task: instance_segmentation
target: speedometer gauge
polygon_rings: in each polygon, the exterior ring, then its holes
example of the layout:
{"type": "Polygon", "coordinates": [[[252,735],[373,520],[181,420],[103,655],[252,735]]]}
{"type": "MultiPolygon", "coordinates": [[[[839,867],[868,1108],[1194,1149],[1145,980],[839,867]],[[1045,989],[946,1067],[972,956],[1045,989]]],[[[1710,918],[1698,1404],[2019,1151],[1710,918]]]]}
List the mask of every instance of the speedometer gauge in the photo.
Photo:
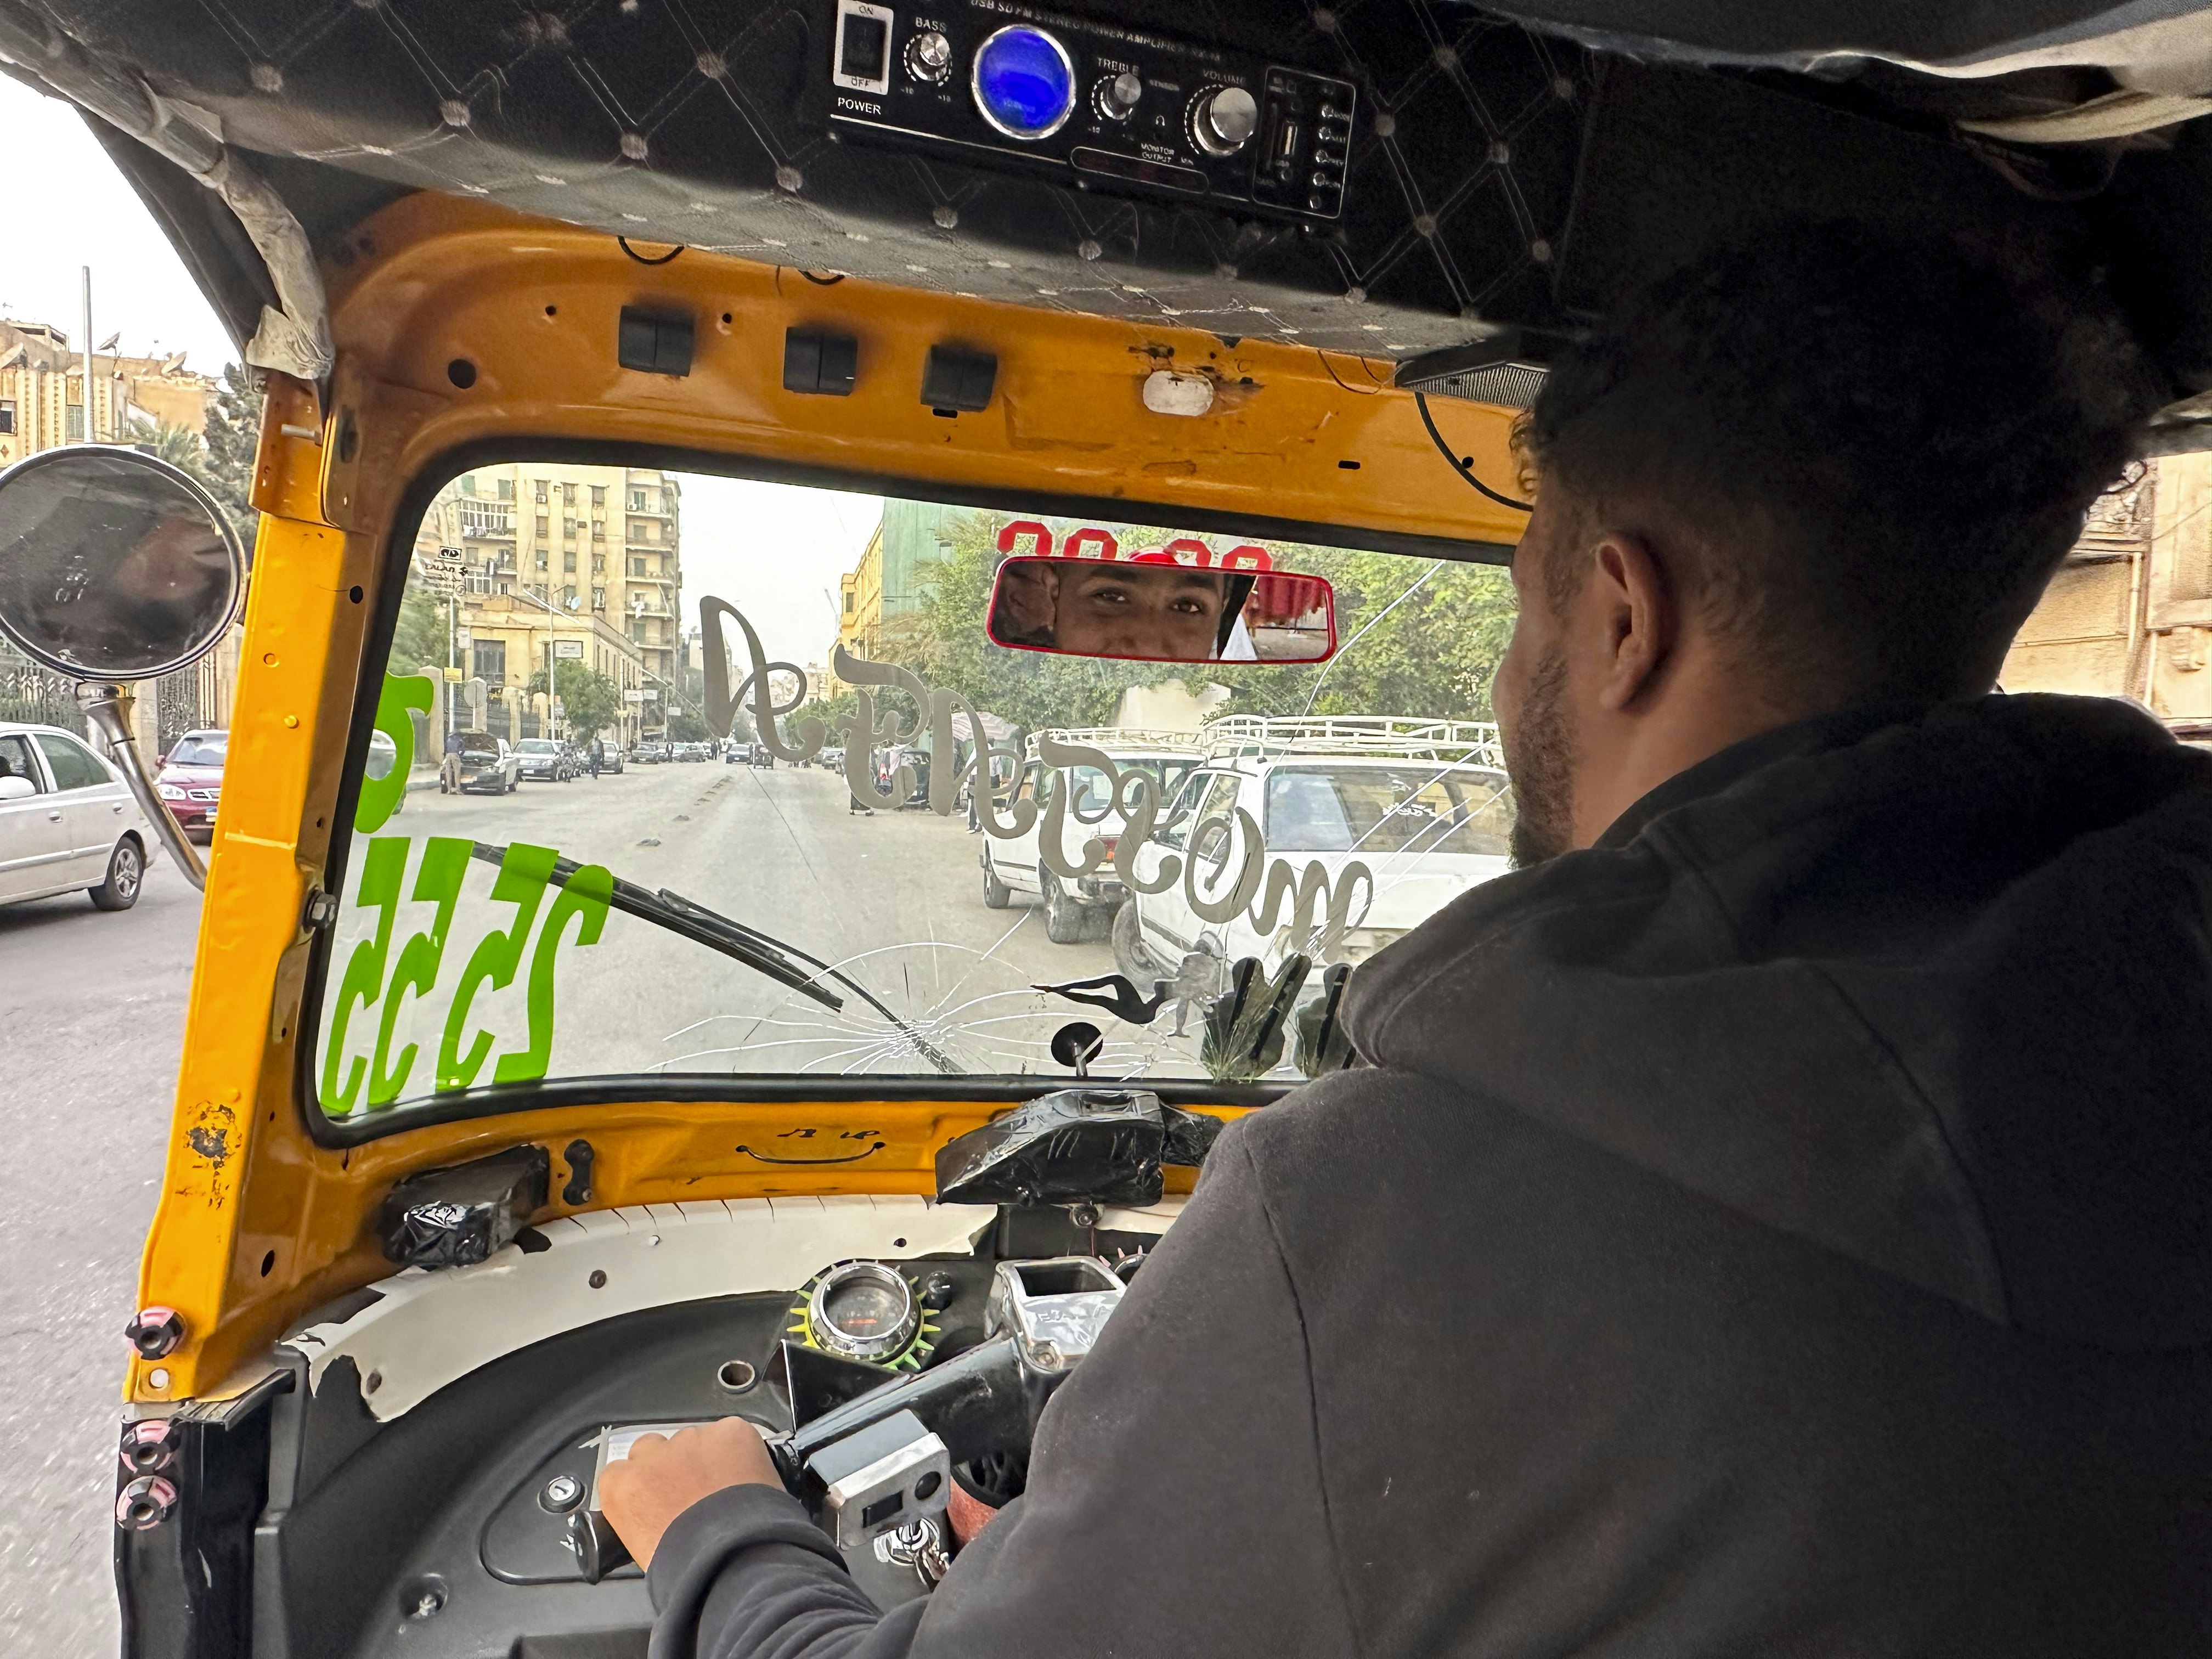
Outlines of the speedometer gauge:
{"type": "Polygon", "coordinates": [[[937,1328],[908,1279],[897,1268],[880,1261],[859,1260],[838,1263],[818,1274],[795,1299],[787,1333],[795,1340],[845,1358],[911,1370],[919,1369],[934,1346],[937,1328]]]}

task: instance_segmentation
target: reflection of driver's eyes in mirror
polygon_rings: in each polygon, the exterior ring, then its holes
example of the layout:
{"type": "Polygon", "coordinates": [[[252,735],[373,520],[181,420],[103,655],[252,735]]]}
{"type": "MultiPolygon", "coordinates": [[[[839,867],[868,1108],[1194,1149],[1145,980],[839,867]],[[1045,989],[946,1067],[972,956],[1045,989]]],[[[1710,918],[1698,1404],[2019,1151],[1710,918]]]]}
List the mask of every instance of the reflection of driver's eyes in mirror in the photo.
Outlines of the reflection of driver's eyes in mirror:
{"type": "Polygon", "coordinates": [[[1127,560],[1025,556],[1007,559],[1000,566],[988,621],[988,635],[1000,645],[1103,659],[1191,662],[1317,662],[1334,650],[1333,595],[1327,581],[1307,574],[1218,569],[1165,561],[1154,556],[1127,560]]]}
{"type": "Polygon", "coordinates": [[[1226,580],[1220,573],[1163,566],[1088,564],[1060,576],[1054,618],[1054,641],[1063,652],[1097,656],[1200,661],[1218,655],[1226,580]]]}
{"type": "Polygon", "coordinates": [[[1176,565],[1021,558],[1007,561],[1001,569],[991,622],[993,635],[1004,642],[1091,657],[1205,662],[1220,658],[1233,613],[1230,608],[1231,584],[1249,591],[1250,579],[1176,565]]]}

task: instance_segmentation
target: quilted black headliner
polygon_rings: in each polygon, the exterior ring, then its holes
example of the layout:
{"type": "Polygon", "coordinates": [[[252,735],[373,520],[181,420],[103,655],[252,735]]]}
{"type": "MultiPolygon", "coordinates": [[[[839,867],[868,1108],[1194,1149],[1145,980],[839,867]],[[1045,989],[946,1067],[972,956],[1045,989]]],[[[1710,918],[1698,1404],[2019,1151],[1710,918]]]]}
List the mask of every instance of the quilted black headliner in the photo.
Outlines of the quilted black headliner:
{"type": "MultiPolygon", "coordinates": [[[[230,143],[252,150],[322,247],[381,199],[408,187],[475,197],[608,232],[926,289],[1402,358],[1514,328],[1537,360],[1627,281],[1778,209],[1984,227],[2041,240],[2057,258],[2116,266],[2140,327],[2185,387],[2212,386],[2212,252],[2204,233],[2212,144],[2190,128],[2170,155],[2089,158],[2090,180],[1970,154],[1940,118],[1884,102],[1873,90],[1777,75],[1638,65],[1442,0],[1062,0],[1061,10],[1237,48],[1357,82],[1361,108],[1340,224],[1320,230],[835,139],[806,96],[809,69],[826,59],[830,0],[583,0],[538,10],[513,0],[31,0],[81,43],[137,68],[157,90],[213,112],[230,143]]],[[[142,152],[141,189],[172,198],[173,221],[192,211],[142,152]]],[[[2077,0],[2036,0],[2045,12],[2083,9],[2077,0]]]]}

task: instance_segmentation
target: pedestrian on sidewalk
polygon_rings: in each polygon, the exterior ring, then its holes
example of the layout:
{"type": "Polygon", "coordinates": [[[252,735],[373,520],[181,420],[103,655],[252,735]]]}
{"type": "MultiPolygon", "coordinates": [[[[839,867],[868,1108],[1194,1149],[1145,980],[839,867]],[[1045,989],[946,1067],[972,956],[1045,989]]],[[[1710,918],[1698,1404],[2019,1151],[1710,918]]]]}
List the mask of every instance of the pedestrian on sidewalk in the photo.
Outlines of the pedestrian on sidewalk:
{"type": "Polygon", "coordinates": [[[461,787],[459,757],[463,748],[463,735],[457,730],[448,730],[445,735],[440,778],[441,793],[459,793],[461,787]]]}

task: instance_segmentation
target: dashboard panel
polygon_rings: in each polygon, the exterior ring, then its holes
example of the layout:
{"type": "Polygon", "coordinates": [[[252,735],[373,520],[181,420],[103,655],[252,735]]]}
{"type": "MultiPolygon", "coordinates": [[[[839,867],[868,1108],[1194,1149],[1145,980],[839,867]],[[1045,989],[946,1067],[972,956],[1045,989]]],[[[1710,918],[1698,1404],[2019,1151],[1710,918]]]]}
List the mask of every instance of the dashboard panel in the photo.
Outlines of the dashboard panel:
{"type": "MultiPolygon", "coordinates": [[[[294,1389],[271,1403],[269,1500],[257,1532],[253,1620],[256,1655],[509,1655],[550,1659],[604,1659],[643,1654],[653,1614],[641,1573],[626,1563],[592,1583],[569,1540],[571,1519],[588,1507],[606,1430],[742,1416],[773,1434],[794,1427],[793,1404],[777,1352],[785,1341],[814,1348],[804,1314],[820,1283],[868,1281],[826,1261],[812,1279],[785,1289],[691,1300],[622,1314],[536,1342],[466,1373],[387,1422],[374,1418],[351,1355],[340,1355],[310,1388],[302,1359],[294,1389]]],[[[871,1367],[885,1377],[921,1374],[981,1345],[999,1261],[1073,1253],[1130,1259],[1157,1242],[1156,1233],[1075,1228],[1066,1210],[1004,1211],[967,1255],[940,1253],[869,1263],[899,1275],[932,1323],[932,1343],[914,1370],[871,1367]]],[[[886,1608],[924,1592],[924,1581],[910,1564],[866,1546],[844,1552],[857,1583],[886,1608]]],[[[890,1305],[864,1295],[838,1304],[864,1325],[890,1305]]]]}

